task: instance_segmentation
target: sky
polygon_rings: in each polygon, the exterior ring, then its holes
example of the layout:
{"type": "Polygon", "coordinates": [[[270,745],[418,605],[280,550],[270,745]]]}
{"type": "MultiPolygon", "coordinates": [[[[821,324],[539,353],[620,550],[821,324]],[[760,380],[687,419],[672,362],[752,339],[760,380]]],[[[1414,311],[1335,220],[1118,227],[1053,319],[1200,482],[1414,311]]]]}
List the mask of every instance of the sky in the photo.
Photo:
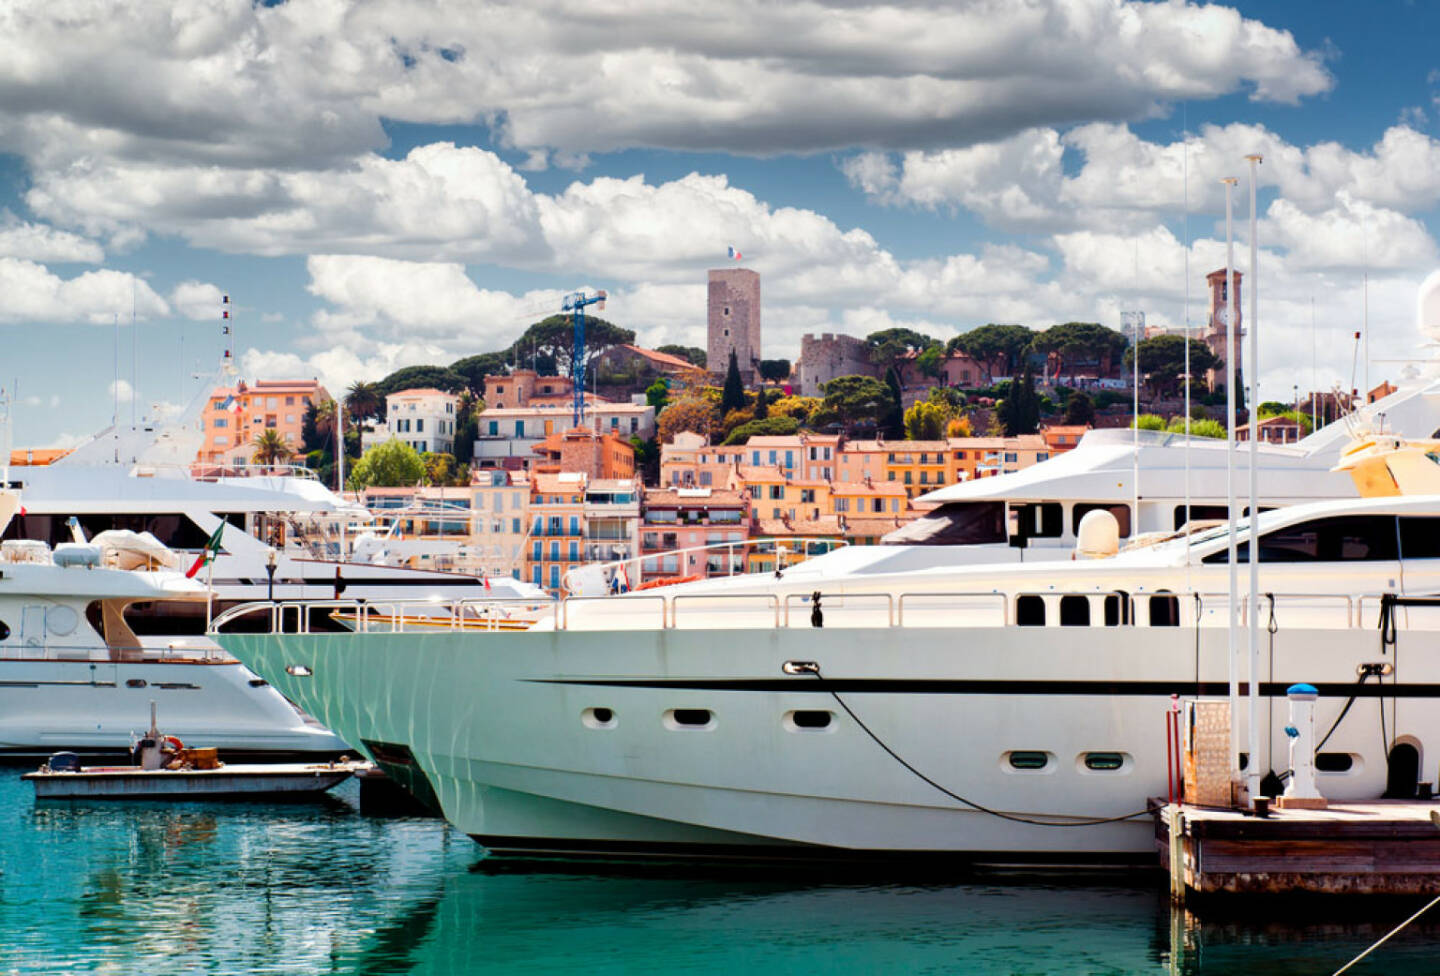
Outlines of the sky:
{"type": "Polygon", "coordinates": [[[412,363],[441,363],[504,347],[576,289],[608,289],[605,318],[636,331],[638,343],[704,345],[706,269],[727,266],[727,246],[762,276],[764,356],[794,359],[803,334],[908,326],[943,339],[988,322],[1098,321],[1119,329],[1123,310],[1142,310],[1151,324],[1199,324],[1205,317],[1204,274],[1225,265],[1224,176],[1235,176],[1235,259],[1249,286],[1249,153],[1263,155],[1257,174],[1259,395],[1289,401],[1293,390],[1364,384],[1393,379],[1429,353],[1415,317],[1417,287],[1440,263],[1440,4],[1261,0],[1233,5],[1121,0],[957,0],[869,5],[851,0],[425,2],[421,0],[167,0],[9,0],[0,7],[0,384],[12,394],[16,446],[66,446],[119,418],[167,415],[208,385],[228,340],[247,379],[320,378],[332,392],[412,363]],[[232,337],[221,336],[221,295],[230,295],[232,337]]]}

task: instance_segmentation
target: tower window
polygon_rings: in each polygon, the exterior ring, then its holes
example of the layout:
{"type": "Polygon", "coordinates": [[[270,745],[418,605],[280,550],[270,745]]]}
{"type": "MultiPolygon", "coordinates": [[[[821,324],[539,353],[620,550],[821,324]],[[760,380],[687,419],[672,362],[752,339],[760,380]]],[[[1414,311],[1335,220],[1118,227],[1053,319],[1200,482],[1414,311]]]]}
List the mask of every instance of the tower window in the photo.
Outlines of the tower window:
{"type": "Polygon", "coordinates": [[[723,315],[728,317],[731,313],[730,307],[726,306],[723,309],[723,315]]]}

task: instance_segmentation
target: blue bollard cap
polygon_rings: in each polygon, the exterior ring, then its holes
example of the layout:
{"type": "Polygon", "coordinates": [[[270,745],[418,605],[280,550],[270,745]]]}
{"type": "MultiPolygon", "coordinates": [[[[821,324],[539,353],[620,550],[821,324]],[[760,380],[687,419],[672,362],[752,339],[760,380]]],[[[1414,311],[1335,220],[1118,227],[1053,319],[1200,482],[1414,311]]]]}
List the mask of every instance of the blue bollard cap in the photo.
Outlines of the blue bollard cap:
{"type": "Polygon", "coordinates": [[[1316,687],[1307,683],[1298,683],[1291,686],[1287,689],[1287,697],[1300,700],[1315,700],[1318,696],[1318,691],[1316,687]]]}

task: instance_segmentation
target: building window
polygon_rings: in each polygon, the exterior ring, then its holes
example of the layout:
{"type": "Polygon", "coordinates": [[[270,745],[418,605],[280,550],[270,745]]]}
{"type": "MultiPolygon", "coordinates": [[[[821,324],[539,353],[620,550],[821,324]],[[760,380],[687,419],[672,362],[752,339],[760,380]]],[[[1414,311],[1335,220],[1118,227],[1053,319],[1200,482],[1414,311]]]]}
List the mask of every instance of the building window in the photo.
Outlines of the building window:
{"type": "Polygon", "coordinates": [[[1006,452],[1004,455],[1004,461],[1007,463],[1014,463],[1018,462],[1018,454],[1014,452],[1006,452]]]}
{"type": "Polygon", "coordinates": [[[488,434],[491,436],[498,436],[498,421],[492,421],[494,420],[488,422],[488,434]]]}
{"type": "Polygon", "coordinates": [[[813,503],[815,500],[815,493],[814,489],[802,489],[801,494],[801,503],[813,503]]]}
{"type": "Polygon", "coordinates": [[[569,543],[568,558],[572,561],[577,561],[579,558],[579,544],[576,540],[569,543]]]}
{"type": "Polygon", "coordinates": [[[560,573],[560,568],[557,564],[550,567],[550,589],[558,591],[559,587],[560,573]]]}
{"type": "Polygon", "coordinates": [[[515,423],[515,436],[522,439],[525,435],[524,430],[524,420],[517,420],[515,423]]]}
{"type": "Polygon", "coordinates": [[[552,540],[550,544],[549,555],[550,560],[554,561],[558,561],[560,557],[560,545],[559,541],[552,540]]]}
{"type": "Polygon", "coordinates": [[[847,513],[850,509],[850,499],[845,497],[837,497],[835,500],[835,511],[838,513],[847,513]]]}
{"type": "Polygon", "coordinates": [[[217,428],[224,428],[228,426],[228,420],[222,417],[214,419],[212,427],[217,428]]]}
{"type": "Polygon", "coordinates": [[[419,433],[424,431],[423,418],[416,418],[415,423],[415,432],[419,433]]]}

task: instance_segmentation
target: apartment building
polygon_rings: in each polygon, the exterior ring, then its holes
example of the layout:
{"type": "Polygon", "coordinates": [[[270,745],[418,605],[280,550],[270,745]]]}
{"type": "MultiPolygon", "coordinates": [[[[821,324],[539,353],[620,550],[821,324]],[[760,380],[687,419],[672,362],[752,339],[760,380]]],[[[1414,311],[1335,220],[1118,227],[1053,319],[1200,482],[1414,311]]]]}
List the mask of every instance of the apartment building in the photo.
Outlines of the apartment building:
{"type": "Polygon", "coordinates": [[[526,571],[531,582],[546,589],[553,594],[560,594],[563,575],[584,561],[584,498],[586,475],[578,473],[537,474],[530,481],[531,488],[529,510],[530,526],[528,548],[526,555],[526,571]]]}
{"type": "Polygon", "coordinates": [[[531,462],[531,470],[536,473],[585,472],[589,478],[622,479],[634,478],[635,473],[635,451],[629,441],[612,434],[599,434],[590,428],[575,428],[563,433],[553,433],[531,449],[535,456],[531,462]]]}
{"type": "Polygon", "coordinates": [[[386,397],[388,435],[405,443],[420,452],[449,453],[453,452],[459,396],[432,388],[416,388],[393,392],[386,397]]]}
{"type": "Polygon", "coordinates": [[[746,541],[749,536],[749,500],[739,491],[714,488],[667,487],[645,491],[641,532],[642,576],[645,581],[661,578],[728,575],[746,571],[746,541]],[[734,544],[733,548],[712,548],[723,544],[734,544]]]}
{"type": "MultiPolygon", "coordinates": [[[[532,395],[526,406],[508,407],[488,407],[478,418],[478,436],[474,446],[474,464],[482,468],[495,467],[526,467],[535,455],[534,448],[553,435],[574,429],[572,404],[569,397],[548,398],[532,395]]],[[[617,403],[586,394],[586,407],[583,425],[600,435],[612,435],[626,441],[633,435],[647,440],[654,436],[655,428],[655,410],[649,404],[617,403]]]]}
{"type": "Polygon", "coordinates": [[[726,486],[729,490],[743,492],[748,499],[750,521],[756,525],[763,519],[777,519],[786,518],[793,520],[815,518],[832,512],[830,495],[831,483],[822,479],[807,479],[793,478],[779,467],[755,466],[741,464],[732,469],[726,486]]]}
{"type": "Polygon", "coordinates": [[[240,379],[234,387],[218,387],[213,390],[201,416],[201,426],[204,438],[195,460],[196,465],[244,466],[251,464],[255,439],[268,429],[276,430],[284,444],[297,455],[302,451],[302,430],[306,409],[312,404],[329,399],[330,395],[318,381],[313,380],[257,380],[251,385],[240,379]]]}
{"type": "Polygon", "coordinates": [[[488,575],[521,578],[526,563],[525,546],[530,530],[530,483],[525,473],[500,470],[474,470],[471,475],[471,529],[467,545],[471,562],[479,566],[475,571],[488,575]]]}

